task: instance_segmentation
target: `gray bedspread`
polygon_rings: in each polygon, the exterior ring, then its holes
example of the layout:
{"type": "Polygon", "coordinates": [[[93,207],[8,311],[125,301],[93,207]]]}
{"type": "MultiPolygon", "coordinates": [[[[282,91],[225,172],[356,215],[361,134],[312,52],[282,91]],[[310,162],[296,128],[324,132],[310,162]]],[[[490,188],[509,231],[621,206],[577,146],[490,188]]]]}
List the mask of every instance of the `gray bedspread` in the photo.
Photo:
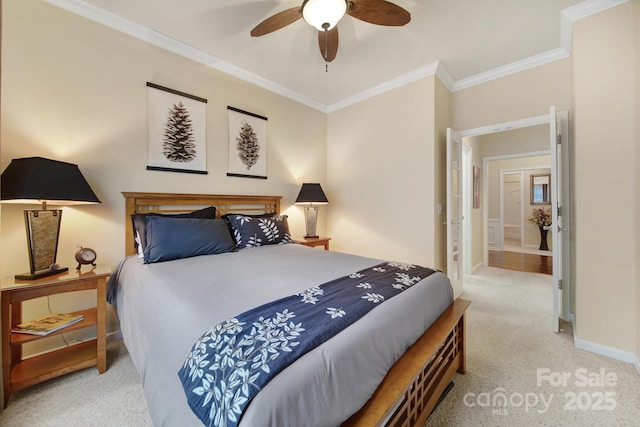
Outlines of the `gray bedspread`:
{"type": "MultiPolygon", "coordinates": [[[[111,283],[125,344],[141,379],[150,413],[155,426],[202,426],[188,406],[177,372],[188,355],[192,345],[207,329],[228,318],[275,299],[287,296],[381,262],[373,259],[290,244],[244,249],[237,252],[197,257],[145,265],[135,256],[127,257],[111,283]]],[[[391,366],[453,300],[452,288],[445,275],[436,273],[423,280],[425,286],[415,286],[379,306],[339,334],[299,359],[266,385],[248,407],[241,422],[241,426],[337,426],[358,410],[369,398],[391,366]]]]}

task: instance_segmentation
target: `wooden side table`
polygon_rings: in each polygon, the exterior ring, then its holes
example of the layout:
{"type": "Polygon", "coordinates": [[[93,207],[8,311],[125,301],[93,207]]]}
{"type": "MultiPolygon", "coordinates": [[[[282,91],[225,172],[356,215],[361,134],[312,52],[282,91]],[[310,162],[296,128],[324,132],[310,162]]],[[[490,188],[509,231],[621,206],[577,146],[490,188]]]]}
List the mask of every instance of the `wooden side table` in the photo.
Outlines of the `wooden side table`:
{"type": "Polygon", "coordinates": [[[17,391],[58,376],[96,365],[100,374],[106,371],[106,282],[111,273],[109,269],[100,266],[90,270],[80,271],[74,270],[32,281],[17,280],[12,276],[3,279],[1,283],[2,339],[4,407],[7,406],[10,395],[17,391]],[[95,289],[97,293],[96,307],[75,312],[84,316],[84,320],[44,336],[14,333],[10,332],[18,324],[30,319],[22,319],[22,301],[56,294],[95,289]],[[96,338],[28,358],[22,359],[22,344],[96,325],[96,338]]]}
{"type": "Polygon", "coordinates": [[[294,243],[295,243],[311,247],[324,246],[324,250],[329,250],[329,242],[331,239],[331,237],[320,236],[316,238],[310,238],[294,239],[294,243]]]}

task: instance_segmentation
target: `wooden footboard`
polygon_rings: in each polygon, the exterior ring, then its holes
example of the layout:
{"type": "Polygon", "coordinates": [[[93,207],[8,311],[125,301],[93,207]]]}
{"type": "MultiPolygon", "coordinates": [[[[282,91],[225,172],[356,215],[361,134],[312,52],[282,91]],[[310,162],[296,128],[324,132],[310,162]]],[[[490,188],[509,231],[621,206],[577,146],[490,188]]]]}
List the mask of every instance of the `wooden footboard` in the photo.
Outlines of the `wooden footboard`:
{"type": "Polygon", "coordinates": [[[466,370],[465,361],[465,311],[471,302],[458,297],[432,325],[405,353],[389,371],[376,391],[362,409],[345,422],[342,426],[422,426],[431,413],[456,372],[464,374],[466,370]]]}

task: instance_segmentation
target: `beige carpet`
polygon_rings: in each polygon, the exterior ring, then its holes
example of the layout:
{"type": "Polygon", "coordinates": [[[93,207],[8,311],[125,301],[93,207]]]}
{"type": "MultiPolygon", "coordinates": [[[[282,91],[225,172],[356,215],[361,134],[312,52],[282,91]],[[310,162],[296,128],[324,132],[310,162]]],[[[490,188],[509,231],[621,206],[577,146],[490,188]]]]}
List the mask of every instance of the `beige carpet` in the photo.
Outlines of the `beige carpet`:
{"type": "MultiPolygon", "coordinates": [[[[553,334],[550,329],[551,278],[546,275],[516,272],[484,267],[479,273],[465,280],[465,297],[473,301],[468,313],[467,358],[467,374],[454,377],[455,386],[427,422],[429,426],[640,426],[640,378],[632,366],[574,348],[571,335],[567,333],[553,334]],[[565,373],[571,376],[564,386],[551,387],[546,380],[538,387],[537,369],[544,369],[548,377],[555,378],[565,373]],[[583,385],[582,376],[598,376],[602,368],[613,385],[597,386],[583,385]],[[499,406],[501,395],[507,399],[506,406],[499,406]]],[[[0,416],[0,426],[84,426],[151,426],[139,379],[125,350],[120,341],[111,341],[108,347],[109,371],[99,376],[94,368],[67,375],[14,394],[7,409],[0,416]]]]}
{"type": "Polygon", "coordinates": [[[138,376],[121,340],[108,341],[107,351],[108,371],[99,376],[96,368],[89,368],[56,378],[22,391],[12,394],[8,407],[0,415],[0,426],[23,427],[36,427],[45,426],[50,427],[139,427],[152,426],[138,376]]]}
{"type": "Polygon", "coordinates": [[[633,366],[574,348],[571,332],[551,333],[551,309],[552,293],[551,276],[533,273],[522,273],[485,266],[475,275],[464,278],[465,298],[472,300],[467,319],[467,375],[456,375],[453,389],[427,422],[428,426],[640,426],[640,377],[633,366]],[[608,384],[598,385],[602,370],[608,384]],[[567,378],[563,385],[562,375],[567,378]]]}

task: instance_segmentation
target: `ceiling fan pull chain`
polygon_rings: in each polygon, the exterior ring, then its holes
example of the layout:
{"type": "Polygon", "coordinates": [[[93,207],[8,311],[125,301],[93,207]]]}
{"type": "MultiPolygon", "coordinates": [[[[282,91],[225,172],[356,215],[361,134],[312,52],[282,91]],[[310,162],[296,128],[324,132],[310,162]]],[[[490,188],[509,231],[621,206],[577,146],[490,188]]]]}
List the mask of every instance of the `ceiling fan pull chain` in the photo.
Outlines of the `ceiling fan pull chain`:
{"type": "Polygon", "coordinates": [[[323,25],[325,38],[325,46],[324,57],[325,61],[327,60],[328,56],[328,29],[329,25],[328,23],[324,23],[323,25]]]}
{"type": "MultiPolygon", "coordinates": [[[[324,23],[323,25],[325,38],[325,42],[324,57],[325,61],[327,61],[328,57],[328,29],[329,25],[328,23],[324,23]]],[[[328,62],[325,63],[325,72],[328,72],[328,62]]]]}

